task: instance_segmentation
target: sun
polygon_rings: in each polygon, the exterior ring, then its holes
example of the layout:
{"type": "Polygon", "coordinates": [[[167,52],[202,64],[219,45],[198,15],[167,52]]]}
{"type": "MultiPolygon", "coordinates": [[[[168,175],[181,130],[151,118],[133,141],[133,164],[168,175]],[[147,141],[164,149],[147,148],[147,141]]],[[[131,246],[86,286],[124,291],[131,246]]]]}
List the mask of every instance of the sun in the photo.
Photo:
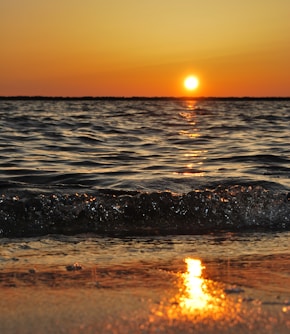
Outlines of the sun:
{"type": "Polygon", "coordinates": [[[199,81],[197,77],[193,76],[189,76],[185,78],[184,83],[184,87],[188,90],[195,90],[199,85],[199,81]]]}

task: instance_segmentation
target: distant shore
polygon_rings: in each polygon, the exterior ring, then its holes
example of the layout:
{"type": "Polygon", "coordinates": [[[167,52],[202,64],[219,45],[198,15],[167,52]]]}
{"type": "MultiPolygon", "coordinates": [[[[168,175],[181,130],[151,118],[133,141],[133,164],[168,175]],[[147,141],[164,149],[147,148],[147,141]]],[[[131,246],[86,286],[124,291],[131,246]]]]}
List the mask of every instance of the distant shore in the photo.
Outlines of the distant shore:
{"type": "Polygon", "coordinates": [[[200,100],[211,101],[215,100],[226,101],[249,101],[253,100],[270,101],[290,101],[290,96],[288,97],[271,96],[267,97],[251,97],[247,96],[243,97],[207,97],[199,96],[195,97],[191,96],[176,97],[152,96],[153,97],[137,96],[128,97],[120,96],[83,96],[79,97],[61,96],[0,96],[0,100],[77,100],[75,101],[82,100],[200,100]]]}

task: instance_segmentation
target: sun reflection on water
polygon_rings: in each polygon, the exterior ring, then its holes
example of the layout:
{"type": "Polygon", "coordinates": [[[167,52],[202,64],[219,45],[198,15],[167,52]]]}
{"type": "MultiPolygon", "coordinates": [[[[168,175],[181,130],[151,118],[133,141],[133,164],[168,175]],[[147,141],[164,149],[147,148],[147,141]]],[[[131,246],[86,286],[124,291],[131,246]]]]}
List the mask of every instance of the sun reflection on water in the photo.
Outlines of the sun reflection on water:
{"type": "Polygon", "coordinates": [[[203,279],[201,278],[202,274],[203,267],[201,261],[197,259],[186,258],[185,261],[187,265],[187,272],[181,275],[183,279],[184,288],[184,292],[180,298],[179,304],[181,308],[187,312],[193,310],[198,309],[202,309],[206,307],[210,299],[210,295],[206,292],[206,288],[203,279]]]}
{"type": "MultiPolygon", "coordinates": [[[[197,149],[200,147],[195,145],[195,141],[202,135],[198,126],[198,119],[196,111],[195,113],[196,105],[196,101],[186,101],[183,111],[179,112],[179,117],[183,118],[184,124],[184,128],[179,130],[178,134],[183,138],[186,138],[189,144],[191,141],[193,145],[185,146],[191,150],[184,151],[183,156],[182,163],[184,163],[183,167],[178,170],[173,172],[173,174],[180,174],[184,176],[195,177],[202,177],[205,175],[205,171],[201,167],[207,158],[207,150],[197,149]]],[[[184,150],[184,146],[182,149],[184,150]]]]}
{"type": "Polygon", "coordinates": [[[176,284],[178,288],[178,292],[172,297],[162,302],[159,308],[154,310],[153,312],[157,318],[167,318],[173,320],[180,320],[184,318],[189,319],[211,319],[213,320],[222,319],[230,321],[234,324],[238,314],[241,310],[241,303],[227,298],[224,292],[224,288],[220,283],[207,279],[203,278],[203,272],[206,268],[199,259],[187,258],[184,261],[186,265],[186,271],[182,273],[177,273],[178,279],[176,284]]]}
{"type": "Polygon", "coordinates": [[[179,314],[187,316],[190,316],[198,314],[202,314],[202,316],[210,317],[215,316],[213,317],[223,316],[225,312],[226,303],[223,289],[216,282],[203,278],[203,271],[205,268],[200,259],[189,258],[185,258],[184,262],[186,263],[186,272],[179,274],[180,281],[179,282],[179,292],[175,297],[177,307],[174,307],[169,310],[170,317],[175,317],[179,314]]]}

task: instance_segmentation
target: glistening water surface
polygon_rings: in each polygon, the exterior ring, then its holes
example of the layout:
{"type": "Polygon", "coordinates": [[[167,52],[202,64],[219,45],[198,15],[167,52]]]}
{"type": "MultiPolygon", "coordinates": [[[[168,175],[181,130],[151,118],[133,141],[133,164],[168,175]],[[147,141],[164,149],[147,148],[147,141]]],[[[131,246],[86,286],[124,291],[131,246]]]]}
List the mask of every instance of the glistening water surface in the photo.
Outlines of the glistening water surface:
{"type": "Polygon", "coordinates": [[[277,185],[290,189],[289,177],[290,135],[289,127],[290,117],[290,104],[288,100],[275,101],[251,100],[219,100],[215,101],[203,100],[134,100],[64,100],[60,101],[48,100],[0,101],[0,132],[1,182],[11,184],[12,182],[27,188],[37,186],[45,189],[50,186],[84,187],[91,190],[101,188],[133,190],[185,192],[204,186],[223,184],[227,182],[273,182],[277,185]]]}
{"type": "Polygon", "coordinates": [[[290,111],[289,100],[256,100],[250,99],[220,100],[148,99],[33,100],[0,100],[0,172],[0,184],[2,191],[0,202],[0,235],[12,237],[63,233],[68,234],[87,232],[126,234],[208,233],[214,231],[232,231],[289,229],[289,217],[290,133],[289,129],[290,111]]]}
{"type": "Polygon", "coordinates": [[[93,333],[202,333],[289,333],[290,323],[289,265],[290,195],[289,173],[290,169],[289,133],[290,107],[289,100],[197,100],[170,99],[28,100],[1,99],[0,104],[0,291],[0,332],[93,333]]]}
{"type": "Polygon", "coordinates": [[[58,235],[38,238],[14,239],[1,239],[0,248],[0,289],[3,297],[0,302],[0,327],[4,333],[22,329],[26,333],[30,329],[52,333],[56,328],[68,333],[94,332],[115,333],[186,333],[192,330],[197,333],[247,333],[252,331],[262,333],[288,333],[290,326],[290,300],[289,283],[290,275],[289,232],[281,233],[249,233],[196,236],[185,236],[108,238],[89,235],[80,235],[72,237],[58,235]],[[13,306],[17,321],[7,309],[7,305],[13,306]]]}
{"type": "Polygon", "coordinates": [[[158,262],[171,265],[174,259],[179,260],[188,257],[196,257],[208,261],[231,258],[240,258],[244,256],[257,256],[262,257],[271,254],[276,255],[289,254],[289,232],[281,232],[277,233],[226,233],[214,235],[200,235],[133,237],[114,238],[91,235],[79,235],[73,236],[55,235],[33,238],[24,238],[12,239],[4,238],[0,239],[0,263],[10,268],[22,266],[47,265],[56,267],[69,265],[73,263],[79,263],[85,266],[109,266],[118,264],[150,260],[150,262],[158,262]]]}

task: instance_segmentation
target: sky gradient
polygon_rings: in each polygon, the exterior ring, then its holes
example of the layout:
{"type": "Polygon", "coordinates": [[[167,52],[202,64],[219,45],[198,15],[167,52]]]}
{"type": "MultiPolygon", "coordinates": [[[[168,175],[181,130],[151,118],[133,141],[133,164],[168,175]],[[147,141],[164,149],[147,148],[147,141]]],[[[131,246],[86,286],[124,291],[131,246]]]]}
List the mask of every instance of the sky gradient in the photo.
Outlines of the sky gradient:
{"type": "Polygon", "coordinates": [[[0,4],[0,40],[1,44],[0,79],[0,95],[89,96],[185,96],[190,94],[184,89],[183,81],[186,76],[192,74],[199,78],[200,86],[191,95],[198,96],[290,96],[290,0],[284,0],[141,0],[52,0],[48,1],[30,0],[2,0],[0,4]]]}

